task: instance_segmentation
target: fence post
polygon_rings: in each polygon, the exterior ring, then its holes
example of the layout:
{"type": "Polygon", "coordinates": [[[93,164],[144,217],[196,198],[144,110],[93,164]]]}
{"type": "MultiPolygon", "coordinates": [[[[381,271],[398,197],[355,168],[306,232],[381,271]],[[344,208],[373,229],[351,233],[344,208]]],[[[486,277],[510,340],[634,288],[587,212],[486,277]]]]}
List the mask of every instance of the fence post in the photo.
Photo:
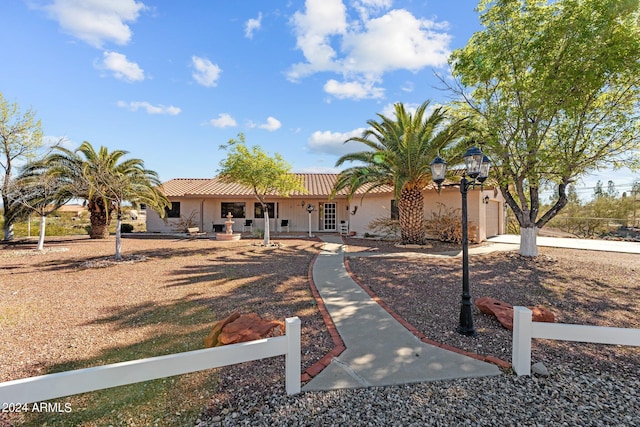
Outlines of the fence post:
{"type": "Polygon", "coordinates": [[[532,312],[528,308],[515,305],[513,315],[513,327],[512,360],[512,366],[517,375],[530,375],[531,371],[531,351],[532,329],[532,312]]]}
{"type": "Polygon", "coordinates": [[[287,348],[285,359],[286,391],[288,395],[298,394],[301,389],[300,380],[301,382],[301,322],[299,318],[286,318],[286,326],[287,348]]]}

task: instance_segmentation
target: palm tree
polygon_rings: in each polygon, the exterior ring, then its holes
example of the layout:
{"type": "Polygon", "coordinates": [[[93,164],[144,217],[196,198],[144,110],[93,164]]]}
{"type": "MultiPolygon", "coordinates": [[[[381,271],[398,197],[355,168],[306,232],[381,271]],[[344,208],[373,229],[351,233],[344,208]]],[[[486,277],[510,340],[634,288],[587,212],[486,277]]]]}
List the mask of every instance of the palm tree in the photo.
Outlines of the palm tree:
{"type": "MultiPolygon", "coordinates": [[[[85,141],[74,152],[61,147],[44,159],[48,172],[65,178],[66,183],[60,190],[60,197],[64,196],[86,200],[90,216],[91,229],[90,237],[94,239],[108,238],[113,211],[117,212],[118,225],[116,233],[118,238],[122,204],[126,200],[134,205],[144,204],[164,215],[164,208],[171,204],[160,190],[160,181],[156,172],[144,168],[144,162],[139,159],[121,160],[128,152],[121,150],[108,151],[103,145],[97,153],[90,143],[85,141]]],[[[119,257],[119,239],[117,239],[116,257],[119,257]]]]}
{"type": "Polygon", "coordinates": [[[367,146],[369,150],[346,154],[337,161],[336,166],[340,166],[347,161],[355,162],[360,164],[340,172],[331,196],[344,189],[348,189],[348,199],[352,198],[357,190],[363,189],[365,193],[382,186],[388,185],[393,187],[398,205],[402,244],[421,244],[425,243],[424,218],[424,200],[422,191],[431,181],[430,162],[440,153],[449,152],[445,155],[451,160],[459,157],[462,151],[460,141],[466,120],[450,120],[447,115],[447,111],[442,107],[435,108],[431,114],[426,117],[429,100],[418,107],[413,115],[407,111],[402,103],[395,104],[395,120],[378,113],[380,121],[370,120],[366,123],[371,127],[364,131],[361,137],[353,137],[345,142],[359,142],[367,146]]]}

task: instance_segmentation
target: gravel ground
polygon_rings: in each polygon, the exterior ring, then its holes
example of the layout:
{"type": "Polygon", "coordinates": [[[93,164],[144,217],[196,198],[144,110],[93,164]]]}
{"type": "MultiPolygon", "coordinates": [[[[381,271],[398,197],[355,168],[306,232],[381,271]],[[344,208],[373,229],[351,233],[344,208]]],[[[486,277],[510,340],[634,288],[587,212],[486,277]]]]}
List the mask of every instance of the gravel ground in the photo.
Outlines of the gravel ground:
{"type": "Polygon", "coordinates": [[[229,407],[197,424],[201,426],[235,426],[239,425],[262,426],[456,426],[636,426],[640,424],[640,401],[637,390],[640,385],[636,375],[611,378],[609,373],[594,371],[581,372],[573,367],[557,366],[550,378],[504,376],[496,377],[434,382],[390,387],[311,392],[292,397],[283,396],[284,389],[267,396],[244,395],[236,400],[237,406],[229,407]]]}
{"type": "MultiPolygon", "coordinates": [[[[300,316],[303,321],[303,369],[312,365],[333,346],[306,286],[308,264],[319,249],[318,242],[286,239],[282,248],[259,248],[246,241],[232,245],[211,241],[160,241],[124,240],[125,253],[137,257],[127,264],[105,265],[105,258],[113,252],[113,243],[76,239],[50,242],[49,253],[25,256],[26,245],[6,246],[0,250],[0,322],[3,332],[0,371],[0,381],[42,373],[61,360],[87,358],[112,345],[126,345],[156,332],[159,326],[127,319],[128,328],[112,317],[105,321],[105,311],[174,301],[194,299],[211,312],[212,321],[228,315],[237,307],[247,307],[266,317],[300,316]]],[[[219,384],[199,418],[178,425],[216,426],[221,425],[341,425],[640,425],[639,379],[640,353],[637,348],[535,341],[532,360],[545,362],[550,376],[517,377],[507,372],[497,377],[449,381],[376,388],[302,393],[296,396],[285,395],[282,357],[219,369],[219,384]]],[[[640,328],[640,256],[544,249],[536,259],[524,259],[514,254],[502,253],[471,257],[472,296],[491,296],[516,305],[544,305],[555,313],[559,322],[640,328]]],[[[391,308],[433,340],[510,361],[511,335],[494,318],[476,313],[477,338],[462,337],[454,332],[457,321],[461,277],[459,258],[432,258],[427,255],[454,247],[437,244],[427,249],[399,248],[388,242],[349,239],[349,266],[360,283],[371,288],[391,308]],[[360,251],[397,254],[390,257],[359,257],[360,251]]],[[[162,325],[163,332],[179,329],[162,325]]]]}
{"type": "MultiPolygon", "coordinates": [[[[272,390],[253,393],[249,390],[224,404],[214,402],[210,413],[199,420],[199,426],[270,425],[295,426],[420,426],[425,425],[526,426],[640,426],[639,352],[637,348],[535,340],[532,354],[533,362],[543,362],[550,372],[548,376],[517,377],[509,371],[495,377],[413,384],[403,386],[302,393],[298,396],[283,396],[283,388],[275,384],[272,390]]],[[[514,253],[498,253],[472,257],[470,269],[473,296],[489,296],[518,305],[543,305],[554,312],[558,322],[640,328],[640,302],[637,297],[640,284],[640,256],[634,255],[551,249],[542,249],[540,256],[534,259],[523,258],[514,253]]],[[[357,281],[371,289],[389,306],[433,340],[480,354],[494,356],[506,361],[511,360],[511,332],[505,329],[492,317],[475,312],[476,338],[464,337],[454,332],[457,321],[461,283],[460,258],[431,257],[431,253],[453,249],[436,243],[432,249],[399,248],[390,243],[350,239],[347,260],[357,281]],[[361,251],[385,256],[358,256],[361,251]]]]}

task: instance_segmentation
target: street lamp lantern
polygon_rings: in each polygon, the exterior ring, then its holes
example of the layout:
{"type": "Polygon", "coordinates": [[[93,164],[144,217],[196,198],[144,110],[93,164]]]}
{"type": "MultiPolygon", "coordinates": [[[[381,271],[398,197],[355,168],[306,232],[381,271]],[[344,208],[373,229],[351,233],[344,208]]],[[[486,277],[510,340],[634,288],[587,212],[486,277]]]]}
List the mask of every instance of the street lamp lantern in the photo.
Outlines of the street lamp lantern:
{"type": "Polygon", "coordinates": [[[445,181],[446,167],[446,161],[439,156],[438,156],[430,163],[432,176],[433,181],[437,184],[440,190],[441,184],[445,181]]]}
{"type": "MultiPolygon", "coordinates": [[[[465,170],[459,184],[448,184],[448,186],[459,186],[462,198],[462,255],[463,265],[461,306],[460,311],[459,325],[456,330],[461,334],[468,336],[474,336],[477,334],[473,324],[472,304],[469,281],[468,238],[468,219],[467,196],[468,189],[478,183],[482,184],[487,179],[491,163],[489,158],[483,154],[481,150],[476,147],[472,147],[467,150],[463,157],[465,164],[465,170]],[[472,180],[467,180],[468,176],[472,180]]],[[[438,186],[439,193],[445,179],[446,167],[446,162],[438,156],[431,163],[432,179],[438,186]]]]}
{"type": "Polygon", "coordinates": [[[480,174],[484,156],[481,150],[476,147],[470,147],[466,152],[463,157],[465,162],[466,170],[466,175],[473,179],[477,178],[480,174]]]}
{"type": "Polygon", "coordinates": [[[476,180],[482,184],[487,179],[489,172],[489,171],[491,164],[491,160],[485,155],[483,155],[483,157],[479,175],[478,176],[476,180]]]}

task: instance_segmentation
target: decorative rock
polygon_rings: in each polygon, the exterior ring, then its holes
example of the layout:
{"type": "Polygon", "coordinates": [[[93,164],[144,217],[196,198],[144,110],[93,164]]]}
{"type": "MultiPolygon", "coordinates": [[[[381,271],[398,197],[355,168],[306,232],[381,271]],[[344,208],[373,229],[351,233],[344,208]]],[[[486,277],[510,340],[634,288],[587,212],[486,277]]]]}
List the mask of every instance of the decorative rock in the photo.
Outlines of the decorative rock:
{"type": "Polygon", "coordinates": [[[475,300],[475,304],[482,313],[496,316],[497,320],[506,328],[513,331],[513,306],[507,303],[488,297],[482,297],[475,300]]]}
{"type": "MultiPolygon", "coordinates": [[[[497,320],[506,328],[513,331],[513,306],[505,302],[489,297],[482,297],[475,300],[475,304],[482,313],[496,316],[497,320]]],[[[536,322],[554,322],[555,318],[554,314],[546,308],[539,306],[528,307],[532,312],[532,320],[536,322]]]]}
{"type": "Polygon", "coordinates": [[[236,320],[240,317],[240,313],[236,312],[227,317],[227,318],[217,322],[212,329],[210,333],[204,340],[205,347],[208,348],[213,347],[219,345],[218,340],[223,327],[232,322],[236,320]]]}
{"type": "Polygon", "coordinates": [[[550,375],[548,370],[545,365],[541,362],[537,362],[531,366],[531,371],[536,374],[540,376],[547,377],[550,375]]]}
{"type": "Polygon", "coordinates": [[[529,307],[532,312],[532,320],[536,322],[548,322],[552,323],[555,322],[555,317],[553,313],[547,309],[543,307],[539,306],[529,307]]]}
{"type": "Polygon", "coordinates": [[[225,319],[216,323],[212,329],[209,335],[205,340],[205,347],[211,347],[250,341],[270,337],[283,335],[285,330],[284,322],[278,321],[268,321],[263,319],[255,313],[244,314],[242,315],[236,312],[225,319]]]}

